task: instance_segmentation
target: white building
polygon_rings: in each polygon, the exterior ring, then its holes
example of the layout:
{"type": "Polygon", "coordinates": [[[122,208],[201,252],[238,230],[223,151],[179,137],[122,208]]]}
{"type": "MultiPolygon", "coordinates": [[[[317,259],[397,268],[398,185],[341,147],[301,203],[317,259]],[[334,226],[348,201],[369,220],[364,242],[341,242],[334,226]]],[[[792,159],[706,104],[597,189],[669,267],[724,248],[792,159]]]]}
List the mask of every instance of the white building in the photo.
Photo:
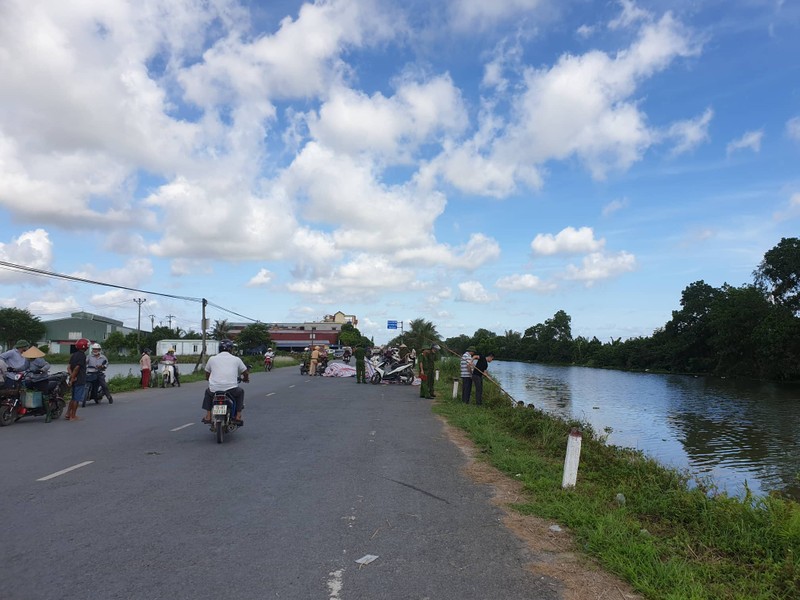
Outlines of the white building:
{"type": "MultiPolygon", "coordinates": [[[[182,339],[174,340],[161,340],[157,342],[155,354],[159,358],[168,352],[171,347],[175,350],[175,354],[179,356],[194,355],[200,355],[202,348],[202,340],[198,339],[194,340],[182,339]]],[[[206,356],[218,354],[218,350],[219,342],[212,339],[206,339],[206,356]]]]}

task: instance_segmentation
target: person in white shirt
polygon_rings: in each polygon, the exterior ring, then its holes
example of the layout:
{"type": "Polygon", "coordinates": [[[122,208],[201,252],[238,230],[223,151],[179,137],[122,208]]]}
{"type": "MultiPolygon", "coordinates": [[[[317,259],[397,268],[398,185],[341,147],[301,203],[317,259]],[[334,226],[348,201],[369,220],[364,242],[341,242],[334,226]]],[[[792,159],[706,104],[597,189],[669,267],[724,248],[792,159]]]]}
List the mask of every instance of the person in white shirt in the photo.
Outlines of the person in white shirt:
{"type": "Polygon", "coordinates": [[[202,421],[207,424],[211,422],[211,414],[212,404],[215,392],[227,392],[234,400],[236,407],[236,414],[233,422],[240,426],[244,425],[241,416],[244,405],[244,390],[238,386],[239,377],[243,382],[249,382],[249,370],[243,361],[229,352],[233,349],[233,343],[229,340],[222,340],[219,344],[219,353],[209,358],[205,368],[205,374],[208,381],[208,388],[205,393],[203,404],[206,414],[202,421]]]}

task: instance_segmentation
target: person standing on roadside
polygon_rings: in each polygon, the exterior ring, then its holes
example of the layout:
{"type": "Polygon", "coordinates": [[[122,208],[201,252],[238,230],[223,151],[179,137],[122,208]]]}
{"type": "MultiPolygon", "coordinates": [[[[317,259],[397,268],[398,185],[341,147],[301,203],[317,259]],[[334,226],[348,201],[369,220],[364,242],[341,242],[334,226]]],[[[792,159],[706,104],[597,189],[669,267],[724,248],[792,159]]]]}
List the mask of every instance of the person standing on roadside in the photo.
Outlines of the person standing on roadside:
{"type": "Polygon", "coordinates": [[[434,390],[435,376],[435,369],[436,353],[438,349],[438,345],[434,344],[429,348],[424,349],[421,354],[419,362],[419,370],[421,382],[420,385],[420,398],[432,399],[435,398],[434,390]]]}
{"type": "Polygon", "coordinates": [[[320,356],[320,352],[319,347],[320,346],[316,345],[311,353],[310,358],[310,362],[309,375],[313,376],[316,375],[317,366],[319,362],[320,356]]]}
{"type": "Polygon", "coordinates": [[[72,395],[65,420],[79,420],[77,413],[78,404],[84,400],[87,391],[86,383],[87,357],[85,353],[89,346],[89,340],[85,338],[81,338],[75,342],[75,350],[70,357],[68,368],[69,382],[72,389],[72,395]]]}
{"type": "Polygon", "coordinates": [[[149,354],[150,350],[145,348],[142,352],[142,355],[139,361],[140,367],[142,374],[142,388],[144,389],[148,388],[150,384],[151,370],[152,367],[151,358],[149,354]]]}
{"type": "Polygon", "coordinates": [[[483,378],[488,368],[488,364],[494,359],[494,353],[490,352],[485,356],[479,355],[474,355],[472,359],[476,359],[472,373],[472,383],[475,388],[476,405],[480,406],[482,402],[483,378]]]}
{"type": "Polygon", "coordinates": [[[469,405],[472,385],[473,359],[473,355],[477,353],[474,347],[468,347],[461,357],[460,364],[460,375],[462,387],[462,402],[469,405]]]}
{"type": "Polygon", "coordinates": [[[366,366],[365,362],[366,358],[366,351],[364,347],[359,345],[356,348],[354,353],[357,383],[367,383],[366,378],[366,366]]]}

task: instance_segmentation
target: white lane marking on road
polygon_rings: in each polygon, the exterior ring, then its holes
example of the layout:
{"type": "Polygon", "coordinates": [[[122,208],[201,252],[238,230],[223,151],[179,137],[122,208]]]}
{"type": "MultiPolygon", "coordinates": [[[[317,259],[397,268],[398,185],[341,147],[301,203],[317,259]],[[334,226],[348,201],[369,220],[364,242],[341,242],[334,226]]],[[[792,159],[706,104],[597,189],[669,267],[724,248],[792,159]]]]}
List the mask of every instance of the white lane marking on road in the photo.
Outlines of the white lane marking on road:
{"type": "Polygon", "coordinates": [[[170,430],[171,432],[175,432],[191,426],[195,425],[195,423],[190,423],[183,425],[170,430]]]}
{"type": "Polygon", "coordinates": [[[292,388],[295,387],[295,384],[293,384],[288,387],[292,388]]]}
{"type": "Polygon", "coordinates": [[[38,479],[35,481],[46,481],[80,468],[91,464],[95,461],[85,461],[85,462],[75,465],[54,473],[38,479]]]}
{"type": "Polygon", "coordinates": [[[339,569],[328,574],[330,578],[327,583],[327,585],[330,595],[329,600],[340,600],[340,593],[343,587],[342,577],[343,575],[344,569],[339,569]]]}
{"type": "Polygon", "coordinates": [[[274,393],[276,392],[270,392],[272,393],[269,393],[265,396],[268,397],[276,394],[274,393]]]}

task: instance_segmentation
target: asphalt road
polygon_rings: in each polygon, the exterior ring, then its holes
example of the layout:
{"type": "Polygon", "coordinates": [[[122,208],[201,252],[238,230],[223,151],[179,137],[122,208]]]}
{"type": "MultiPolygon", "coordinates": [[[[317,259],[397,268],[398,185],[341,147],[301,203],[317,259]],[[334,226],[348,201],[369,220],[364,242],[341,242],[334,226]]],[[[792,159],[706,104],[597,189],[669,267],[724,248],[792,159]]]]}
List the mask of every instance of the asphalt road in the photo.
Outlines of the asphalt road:
{"type": "Polygon", "coordinates": [[[0,500],[4,511],[0,531],[0,598],[4,600],[169,599],[285,599],[311,600],[410,599],[557,599],[554,583],[531,574],[525,548],[501,523],[487,487],[474,484],[459,471],[466,459],[444,434],[427,401],[418,398],[418,387],[359,385],[352,379],[302,377],[295,367],[254,374],[246,388],[245,426],[218,445],[208,427],[200,424],[203,383],[115,395],[115,404],[88,405],[78,411],[81,421],[44,423],[44,417],[27,418],[0,430],[0,500]],[[355,562],[368,554],[379,557],[363,567],[355,562]]]}

